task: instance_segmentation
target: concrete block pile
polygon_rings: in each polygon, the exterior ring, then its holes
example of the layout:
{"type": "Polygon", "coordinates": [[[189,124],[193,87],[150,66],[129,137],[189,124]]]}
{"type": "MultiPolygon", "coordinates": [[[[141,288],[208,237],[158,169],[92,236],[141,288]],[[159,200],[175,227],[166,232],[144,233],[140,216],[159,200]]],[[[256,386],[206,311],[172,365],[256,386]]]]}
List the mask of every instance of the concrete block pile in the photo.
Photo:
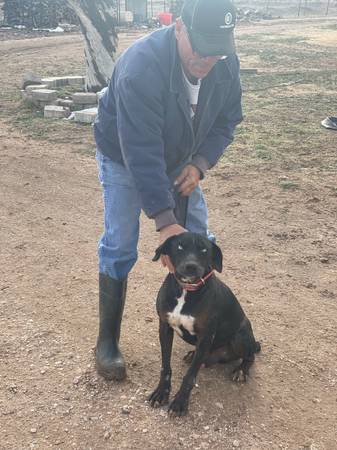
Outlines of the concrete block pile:
{"type": "Polygon", "coordinates": [[[50,119],[56,119],[73,118],[76,122],[87,123],[93,123],[97,114],[97,106],[99,94],[87,92],[83,92],[85,83],[85,78],[81,76],[53,77],[41,78],[34,74],[29,73],[24,76],[21,93],[23,99],[44,111],[44,117],[50,119]],[[77,88],[80,90],[71,94],[65,98],[60,98],[61,90],[67,87],[77,88]]]}

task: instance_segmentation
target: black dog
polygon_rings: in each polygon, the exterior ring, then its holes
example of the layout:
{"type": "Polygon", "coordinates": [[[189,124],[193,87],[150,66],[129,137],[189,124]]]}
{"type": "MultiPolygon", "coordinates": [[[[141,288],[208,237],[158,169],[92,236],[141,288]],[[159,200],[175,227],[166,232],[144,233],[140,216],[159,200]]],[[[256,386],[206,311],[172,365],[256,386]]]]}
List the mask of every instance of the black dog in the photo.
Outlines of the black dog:
{"type": "Polygon", "coordinates": [[[214,276],[213,270],[222,271],[222,254],[220,248],[206,238],[198,234],[187,232],[180,235],[171,237],[157,249],[153,261],[157,261],[161,255],[169,255],[176,272],[168,275],[160,289],[157,300],[157,310],[160,320],[160,339],[162,354],[162,364],[160,380],[157,389],[150,395],[149,400],[151,406],[163,405],[168,402],[171,386],[171,368],[170,363],[174,330],[188,343],[193,345],[197,348],[185,357],[191,364],[183,380],[181,387],[169,407],[169,414],[180,416],[186,414],[191,390],[194,386],[197,374],[202,364],[208,366],[218,362],[225,362],[242,359],[241,363],[233,372],[233,381],[246,381],[250,368],[254,361],[255,353],[260,351],[260,344],[255,341],[251,325],[244,313],[238,301],[229,288],[214,276]]]}

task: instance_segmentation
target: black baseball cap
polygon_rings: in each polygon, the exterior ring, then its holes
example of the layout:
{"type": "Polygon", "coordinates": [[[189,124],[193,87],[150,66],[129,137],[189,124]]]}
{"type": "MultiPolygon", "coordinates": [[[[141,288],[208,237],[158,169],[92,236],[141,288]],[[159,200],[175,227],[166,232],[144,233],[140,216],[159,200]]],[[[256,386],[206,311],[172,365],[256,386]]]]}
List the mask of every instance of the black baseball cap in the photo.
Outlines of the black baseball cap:
{"type": "Polygon", "coordinates": [[[202,56],[227,56],[235,53],[234,35],[233,32],[236,21],[236,10],[232,2],[228,0],[185,0],[181,13],[181,17],[187,29],[193,51],[202,56]]]}

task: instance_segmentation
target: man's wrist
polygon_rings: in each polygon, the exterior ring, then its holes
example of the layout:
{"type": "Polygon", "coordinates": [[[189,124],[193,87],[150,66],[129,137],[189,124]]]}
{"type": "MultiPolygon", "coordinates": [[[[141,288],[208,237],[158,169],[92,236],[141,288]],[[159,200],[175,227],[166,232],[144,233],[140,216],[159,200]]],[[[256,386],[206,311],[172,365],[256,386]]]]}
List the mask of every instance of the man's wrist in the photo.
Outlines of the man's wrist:
{"type": "Polygon", "coordinates": [[[160,231],[163,228],[170,225],[177,224],[178,222],[176,218],[172,209],[166,209],[166,210],[159,212],[154,218],[156,227],[156,231],[160,231]]]}
{"type": "Polygon", "coordinates": [[[199,155],[195,155],[190,163],[194,166],[199,169],[200,173],[200,179],[202,180],[204,177],[206,172],[210,167],[210,165],[208,161],[203,156],[199,155]]]}

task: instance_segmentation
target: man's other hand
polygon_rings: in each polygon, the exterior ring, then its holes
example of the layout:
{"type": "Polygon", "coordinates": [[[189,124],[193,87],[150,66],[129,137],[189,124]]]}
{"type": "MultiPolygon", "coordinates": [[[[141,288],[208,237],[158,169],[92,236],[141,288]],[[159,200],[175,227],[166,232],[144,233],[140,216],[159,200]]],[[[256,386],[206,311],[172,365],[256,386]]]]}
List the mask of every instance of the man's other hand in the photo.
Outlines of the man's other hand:
{"type": "Polygon", "coordinates": [[[175,181],[174,185],[179,186],[178,191],[184,196],[189,196],[196,188],[199,184],[201,175],[200,170],[196,167],[192,165],[187,165],[175,181]]]}
{"type": "MultiPolygon", "coordinates": [[[[173,224],[165,227],[160,230],[160,245],[164,243],[168,238],[172,236],[181,234],[187,231],[186,229],[181,226],[177,224],[173,224]]],[[[167,267],[170,273],[174,273],[175,270],[173,265],[168,255],[162,255],[161,258],[161,262],[164,267],[167,267]]]]}

